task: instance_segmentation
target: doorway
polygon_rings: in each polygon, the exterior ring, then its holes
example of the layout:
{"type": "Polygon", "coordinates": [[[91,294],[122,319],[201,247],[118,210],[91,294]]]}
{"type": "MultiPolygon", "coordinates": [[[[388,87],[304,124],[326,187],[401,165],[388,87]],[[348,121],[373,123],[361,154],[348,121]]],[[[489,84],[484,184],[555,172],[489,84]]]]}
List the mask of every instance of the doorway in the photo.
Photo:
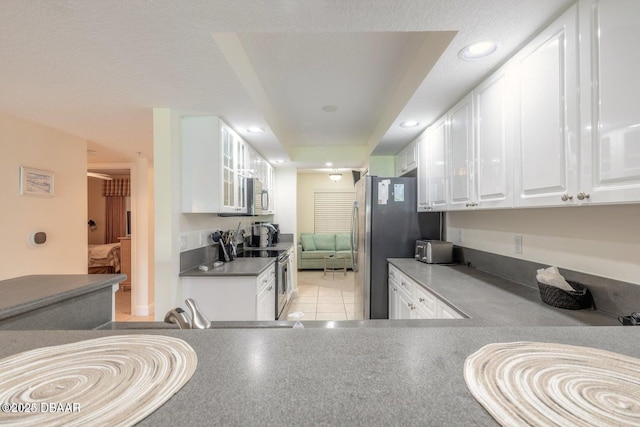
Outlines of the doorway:
{"type": "Polygon", "coordinates": [[[109,264],[104,266],[109,272],[93,267],[96,263],[90,256],[89,263],[89,273],[121,273],[126,275],[127,279],[121,283],[114,299],[115,307],[115,321],[124,321],[132,318],[132,295],[131,291],[133,278],[132,272],[134,259],[131,249],[131,222],[133,205],[132,199],[128,188],[117,204],[117,214],[110,213],[113,204],[108,197],[115,183],[122,184],[130,188],[131,182],[131,169],[121,167],[115,168],[104,167],[88,169],[87,177],[88,231],[88,244],[90,248],[103,245],[107,247],[115,245],[118,250],[108,251],[108,261],[104,262],[97,261],[97,264],[109,264]]]}

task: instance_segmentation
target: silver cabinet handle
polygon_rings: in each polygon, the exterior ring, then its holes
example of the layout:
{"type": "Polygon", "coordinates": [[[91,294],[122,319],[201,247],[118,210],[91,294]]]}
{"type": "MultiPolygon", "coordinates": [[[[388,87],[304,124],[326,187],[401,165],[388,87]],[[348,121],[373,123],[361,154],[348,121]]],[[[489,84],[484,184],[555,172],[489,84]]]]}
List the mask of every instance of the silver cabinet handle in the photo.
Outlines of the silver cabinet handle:
{"type": "Polygon", "coordinates": [[[273,286],[270,286],[266,289],[269,291],[271,291],[273,288],[273,286]]]}
{"type": "Polygon", "coordinates": [[[425,299],[421,297],[419,297],[419,302],[425,302],[425,299]]]}
{"type": "Polygon", "coordinates": [[[573,196],[566,193],[565,193],[561,196],[561,200],[564,201],[572,200],[573,198],[573,196]]]}
{"type": "Polygon", "coordinates": [[[589,199],[590,195],[590,194],[584,192],[580,192],[577,194],[577,198],[580,200],[589,199]]]}

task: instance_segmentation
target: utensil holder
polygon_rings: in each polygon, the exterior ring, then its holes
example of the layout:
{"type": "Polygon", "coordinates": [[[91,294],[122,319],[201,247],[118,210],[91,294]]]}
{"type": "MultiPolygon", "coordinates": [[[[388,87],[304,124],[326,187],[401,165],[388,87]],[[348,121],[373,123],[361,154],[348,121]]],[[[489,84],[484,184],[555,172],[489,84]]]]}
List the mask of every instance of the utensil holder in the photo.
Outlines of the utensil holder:
{"type": "Polygon", "coordinates": [[[232,244],[228,244],[224,245],[220,244],[218,250],[218,256],[219,260],[224,262],[226,261],[225,256],[225,250],[227,255],[229,261],[233,261],[235,258],[233,254],[232,248],[232,244]]]}

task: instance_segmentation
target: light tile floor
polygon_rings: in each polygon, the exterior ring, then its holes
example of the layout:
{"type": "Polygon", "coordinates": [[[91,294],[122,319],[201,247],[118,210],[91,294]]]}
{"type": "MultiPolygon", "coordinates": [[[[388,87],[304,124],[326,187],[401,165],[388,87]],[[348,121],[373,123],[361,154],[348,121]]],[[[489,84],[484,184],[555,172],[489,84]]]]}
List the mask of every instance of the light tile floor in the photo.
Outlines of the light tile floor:
{"type": "Polygon", "coordinates": [[[120,322],[125,321],[154,321],[154,315],[144,316],[132,316],[131,311],[131,291],[126,291],[118,290],[115,294],[115,320],[120,322]]]}
{"type": "Polygon", "coordinates": [[[322,270],[303,270],[297,272],[298,296],[292,300],[289,305],[287,314],[295,312],[304,312],[303,320],[355,320],[355,308],[354,293],[355,285],[353,272],[348,270],[345,276],[342,272],[328,272],[324,274],[322,270]]]}

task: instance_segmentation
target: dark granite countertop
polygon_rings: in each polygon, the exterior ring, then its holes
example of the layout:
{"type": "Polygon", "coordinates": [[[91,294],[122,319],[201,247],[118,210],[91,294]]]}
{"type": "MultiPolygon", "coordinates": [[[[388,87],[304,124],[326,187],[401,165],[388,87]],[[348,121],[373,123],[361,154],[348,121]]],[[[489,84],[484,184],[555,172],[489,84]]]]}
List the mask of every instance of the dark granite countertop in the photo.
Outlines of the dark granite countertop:
{"type": "Polygon", "coordinates": [[[426,288],[446,303],[467,315],[468,319],[426,321],[444,326],[609,326],[620,325],[615,315],[596,310],[571,310],[552,307],[542,302],[538,289],[519,284],[463,265],[457,266],[450,266],[420,263],[410,258],[391,258],[387,260],[409,277],[426,288]]]}
{"type": "Polygon", "coordinates": [[[0,320],[38,309],[62,301],[92,292],[116,284],[125,280],[126,276],[121,274],[92,275],[88,274],[68,275],[29,275],[0,281],[0,320]]]}
{"type": "Polygon", "coordinates": [[[229,262],[224,263],[218,267],[214,267],[214,260],[204,264],[208,267],[208,271],[200,271],[197,266],[178,274],[182,277],[213,277],[236,276],[257,276],[267,268],[275,263],[276,258],[265,258],[258,257],[254,258],[239,258],[229,262]]]}
{"type": "Polygon", "coordinates": [[[203,331],[157,330],[133,331],[0,331],[0,358],[30,349],[111,335],[136,333],[159,334],[181,338],[191,345],[198,354],[198,366],[191,380],[166,403],[140,422],[140,426],[190,425],[273,426],[319,425],[378,426],[400,425],[407,426],[496,426],[495,421],[469,393],[463,375],[464,360],[488,343],[523,341],[553,342],[599,348],[640,358],[640,328],[620,327],[551,327],[403,328],[399,327],[326,329],[219,329],[203,331]]]}
{"type": "MultiPolygon", "coordinates": [[[[254,258],[237,258],[218,267],[214,267],[215,260],[211,260],[201,265],[207,266],[208,271],[200,271],[197,265],[180,273],[179,276],[184,277],[213,277],[236,276],[257,276],[263,271],[276,261],[276,257],[256,257],[254,258]]],[[[289,249],[293,246],[291,242],[284,242],[266,248],[246,247],[242,250],[249,251],[277,251],[281,252],[289,249]]]]}

